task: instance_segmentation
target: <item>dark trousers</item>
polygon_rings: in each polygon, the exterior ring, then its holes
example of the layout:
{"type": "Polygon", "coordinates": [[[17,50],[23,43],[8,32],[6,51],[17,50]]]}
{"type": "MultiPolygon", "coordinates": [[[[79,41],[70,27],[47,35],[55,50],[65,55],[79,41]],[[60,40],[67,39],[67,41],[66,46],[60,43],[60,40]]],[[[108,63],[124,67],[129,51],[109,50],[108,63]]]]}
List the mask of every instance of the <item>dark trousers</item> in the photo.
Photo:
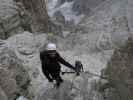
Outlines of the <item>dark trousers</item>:
{"type": "Polygon", "coordinates": [[[60,71],[55,72],[51,72],[51,71],[46,70],[44,71],[43,71],[47,79],[50,81],[56,80],[57,84],[59,82],[62,82],[63,81],[60,75],[60,71]]]}

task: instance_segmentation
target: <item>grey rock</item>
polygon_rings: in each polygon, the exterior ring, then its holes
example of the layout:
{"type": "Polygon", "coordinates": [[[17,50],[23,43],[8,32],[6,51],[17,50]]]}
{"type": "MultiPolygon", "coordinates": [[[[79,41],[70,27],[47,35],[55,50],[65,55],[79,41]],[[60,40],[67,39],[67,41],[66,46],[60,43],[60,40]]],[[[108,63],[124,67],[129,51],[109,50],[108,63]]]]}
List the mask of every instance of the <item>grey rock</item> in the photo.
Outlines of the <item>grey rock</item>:
{"type": "Polygon", "coordinates": [[[8,100],[7,97],[4,92],[1,88],[0,86],[0,100],[8,100]]]}
{"type": "Polygon", "coordinates": [[[133,8],[132,4],[133,6],[133,1],[131,0],[126,0],[128,1],[127,8],[127,13],[128,23],[130,30],[132,36],[133,32],[133,17],[132,19],[133,14],[132,11],[133,13],[133,8]]]}
{"type": "Polygon", "coordinates": [[[23,55],[32,55],[36,50],[36,45],[35,40],[32,33],[26,31],[22,33],[23,34],[16,35],[16,47],[18,52],[23,55]]]}
{"type": "Polygon", "coordinates": [[[70,36],[70,32],[68,31],[64,31],[62,32],[63,38],[66,38],[69,34],[70,36]]]}
{"type": "Polygon", "coordinates": [[[97,40],[97,45],[96,45],[98,49],[102,51],[105,50],[112,50],[114,48],[113,45],[110,34],[106,33],[104,34],[100,34],[102,35],[98,37],[100,38],[97,40]]]}
{"type": "MultiPolygon", "coordinates": [[[[51,87],[46,89],[41,89],[43,90],[40,94],[42,95],[38,96],[37,100],[44,100],[42,99],[49,100],[89,100],[87,99],[94,100],[99,100],[100,96],[98,94],[95,90],[95,83],[96,85],[95,79],[89,80],[87,76],[88,75],[83,75],[83,74],[80,76],[78,76],[72,79],[74,80],[70,81],[69,79],[64,81],[57,90],[55,87],[51,87]],[[98,96],[97,97],[97,98],[94,97],[98,96]],[[93,99],[94,98],[96,99],[93,99]]],[[[101,98],[100,100],[102,100],[101,98]]]]}
{"type": "Polygon", "coordinates": [[[79,14],[86,14],[86,15],[90,13],[91,11],[92,10],[102,3],[104,0],[74,0],[73,9],[72,7],[73,11],[76,11],[78,15],[79,14]]]}
{"type": "Polygon", "coordinates": [[[38,96],[37,100],[45,100],[43,99],[48,100],[69,100],[67,99],[72,100],[73,100],[70,95],[71,88],[70,90],[71,83],[67,81],[65,81],[65,82],[61,84],[61,86],[57,89],[53,86],[49,88],[45,89],[43,89],[42,93],[39,93],[42,95],[38,96]]]}
{"type": "Polygon", "coordinates": [[[14,4],[13,0],[1,0],[0,3],[0,13],[1,11],[0,16],[0,31],[1,29],[0,34],[1,34],[0,37],[2,39],[6,39],[11,36],[18,33],[19,32],[23,31],[23,29],[21,27],[20,23],[20,19],[17,9],[19,8],[14,4]]]}
{"type": "Polygon", "coordinates": [[[132,77],[133,77],[132,64],[133,64],[132,62],[133,54],[132,49],[133,51],[133,43],[132,39],[128,39],[130,40],[127,40],[125,45],[124,46],[120,48],[115,50],[114,53],[111,58],[109,62],[108,63],[107,67],[104,74],[107,76],[108,76],[109,81],[109,85],[110,83],[112,87],[108,87],[108,92],[106,92],[110,94],[111,95],[107,95],[105,96],[109,98],[109,100],[132,100],[133,97],[132,92],[133,83],[132,85],[133,82],[132,77]],[[110,91],[110,88],[113,88],[113,90],[111,89],[110,91]],[[111,97],[109,96],[112,95],[111,97]]]}
{"type": "Polygon", "coordinates": [[[29,77],[31,81],[30,84],[32,87],[30,88],[30,92],[31,91],[35,94],[37,94],[33,96],[35,96],[39,93],[40,89],[46,85],[44,85],[46,81],[46,80],[43,74],[42,73],[41,68],[41,64],[39,54],[40,48],[44,46],[43,45],[47,42],[46,35],[47,34],[36,35],[38,36],[36,36],[31,33],[27,32],[22,32],[24,33],[21,33],[11,37],[7,40],[7,44],[9,48],[10,48],[15,52],[17,57],[22,61],[22,64],[28,73],[29,77]]]}
{"type": "Polygon", "coordinates": [[[0,59],[0,86],[2,90],[5,94],[5,95],[8,99],[9,100],[14,100],[17,96],[19,94],[26,95],[24,96],[31,97],[29,94],[30,94],[29,89],[28,89],[30,85],[30,80],[29,76],[27,72],[24,68],[21,61],[17,58],[16,54],[11,50],[8,48],[6,47],[0,50],[0,56],[1,54],[0,59]]]}
{"type": "Polygon", "coordinates": [[[71,2],[75,0],[58,0],[58,6],[61,5],[66,2],[71,2]]]}
{"type": "MultiPolygon", "coordinates": [[[[98,48],[101,50],[109,50],[114,48],[118,48],[120,46],[124,45],[126,40],[128,39],[130,31],[128,25],[127,11],[127,0],[119,1],[121,0],[107,0],[95,9],[94,12],[91,17],[87,17],[83,19],[81,23],[77,26],[79,29],[79,31],[74,34],[73,32],[73,37],[71,34],[71,37],[67,38],[70,43],[70,41],[74,43],[75,43],[75,47],[76,45],[76,43],[82,45],[82,48],[86,48],[85,52],[86,51],[90,52],[97,51],[97,47],[98,48]],[[103,39],[103,34],[105,35],[104,37],[103,39]],[[102,35],[102,39],[100,39],[101,37],[102,35]]],[[[66,44],[67,46],[67,43],[66,44]]]]}
{"type": "Polygon", "coordinates": [[[62,11],[58,11],[54,13],[54,16],[57,22],[63,24],[65,24],[65,18],[61,12],[62,11]]]}

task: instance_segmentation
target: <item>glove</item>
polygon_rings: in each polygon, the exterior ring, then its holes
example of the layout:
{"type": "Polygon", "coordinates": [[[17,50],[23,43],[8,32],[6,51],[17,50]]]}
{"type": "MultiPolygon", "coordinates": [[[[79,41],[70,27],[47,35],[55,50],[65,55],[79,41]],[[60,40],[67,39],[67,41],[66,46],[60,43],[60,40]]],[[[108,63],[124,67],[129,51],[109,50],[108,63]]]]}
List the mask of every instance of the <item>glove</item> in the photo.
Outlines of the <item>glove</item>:
{"type": "Polygon", "coordinates": [[[53,82],[53,80],[52,79],[48,79],[49,82],[53,82]]]}

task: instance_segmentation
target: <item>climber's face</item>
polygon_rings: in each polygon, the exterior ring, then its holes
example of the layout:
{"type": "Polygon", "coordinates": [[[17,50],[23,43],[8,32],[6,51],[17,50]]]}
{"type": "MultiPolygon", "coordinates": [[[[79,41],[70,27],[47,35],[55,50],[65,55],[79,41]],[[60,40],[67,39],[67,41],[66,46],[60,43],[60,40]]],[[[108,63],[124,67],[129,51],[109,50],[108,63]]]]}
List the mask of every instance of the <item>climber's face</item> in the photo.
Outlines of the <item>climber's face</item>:
{"type": "Polygon", "coordinates": [[[48,54],[50,57],[55,57],[56,55],[56,50],[50,50],[49,49],[48,54]]]}

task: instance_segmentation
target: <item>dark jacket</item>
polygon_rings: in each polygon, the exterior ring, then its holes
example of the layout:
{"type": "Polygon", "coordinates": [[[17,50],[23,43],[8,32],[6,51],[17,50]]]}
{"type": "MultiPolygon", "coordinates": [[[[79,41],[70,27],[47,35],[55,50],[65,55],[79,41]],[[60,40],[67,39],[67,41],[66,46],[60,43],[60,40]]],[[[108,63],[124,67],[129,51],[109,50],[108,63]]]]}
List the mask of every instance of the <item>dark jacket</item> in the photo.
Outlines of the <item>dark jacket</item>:
{"type": "Polygon", "coordinates": [[[46,71],[50,73],[56,73],[61,71],[61,68],[60,63],[68,67],[69,68],[73,69],[74,71],[75,69],[75,67],[74,67],[66,61],[60,56],[58,52],[56,52],[56,56],[53,58],[52,58],[48,55],[47,51],[44,51],[40,53],[40,57],[42,65],[42,70],[45,75],[46,71]]]}

